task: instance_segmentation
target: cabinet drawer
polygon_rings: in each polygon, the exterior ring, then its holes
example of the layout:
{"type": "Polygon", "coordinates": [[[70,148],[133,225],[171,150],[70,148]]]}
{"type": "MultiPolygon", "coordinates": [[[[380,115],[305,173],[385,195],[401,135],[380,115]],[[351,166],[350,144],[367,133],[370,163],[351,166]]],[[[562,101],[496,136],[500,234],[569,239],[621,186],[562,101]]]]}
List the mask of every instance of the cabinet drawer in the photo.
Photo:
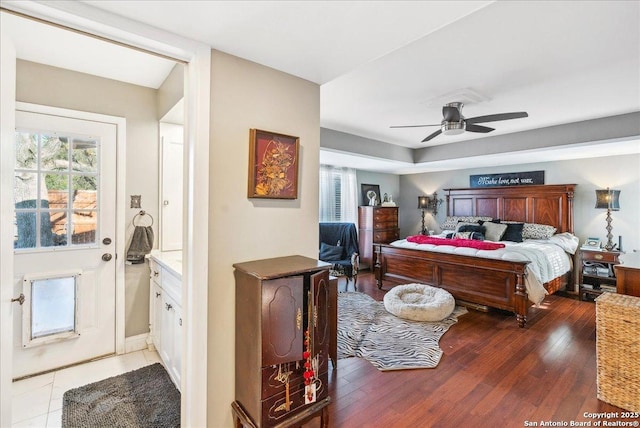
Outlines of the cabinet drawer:
{"type": "Polygon", "coordinates": [[[290,389],[295,387],[304,382],[303,374],[304,372],[304,361],[302,360],[298,362],[298,369],[295,362],[280,365],[264,367],[262,369],[262,399],[266,399],[274,395],[282,393],[285,389],[285,384],[277,379],[280,369],[284,372],[288,371],[292,372],[289,377],[289,383],[290,389]]]}
{"type": "Polygon", "coordinates": [[[399,239],[399,232],[396,228],[395,230],[389,230],[377,231],[373,233],[373,243],[384,243],[391,242],[395,240],[399,239]]]}
{"type": "Polygon", "coordinates": [[[619,253],[615,252],[597,251],[582,251],[582,261],[591,261],[609,263],[618,263],[618,257],[619,253]]]}
{"type": "MultiPolygon", "coordinates": [[[[265,399],[279,393],[285,391],[285,384],[277,379],[280,366],[282,371],[291,371],[289,382],[290,389],[304,382],[303,374],[304,372],[304,360],[301,360],[297,362],[299,367],[296,370],[296,362],[286,363],[281,365],[262,367],[262,399],[265,399]]],[[[320,373],[324,373],[328,372],[328,360],[326,357],[327,353],[326,350],[320,353],[319,370],[320,373]]]]}
{"type": "Polygon", "coordinates": [[[161,285],[162,289],[166,292],[175,300],[178,305],[181,305],[181,296],[182,288],[181,279],[174,275],[166,269],[161,270],[162,281],[161,285]]]}
{"type": "MultiPolygon", "coordinates": [[[[261,402],[262,412],[262,420],[264,423],[260,426],[272,426],[289,417],[297,411],[301,410],[305,407],[304,396],[304,392],[305,386],[303,382],[295,386],[290,385],[289,395],[290,405],[289,411],[285,410],[286,393],[283,388],[281,393],[277,394],[266,399],[261,402]]],[[[320,401],[328,396],[328,378],[327,371],[319,376],[320,382],[315,383],[319,386],[316,391],[316,401],[320,401]]]]}
{"type": "Polygon", "coordinates": [[[152,281],[159,285],[162,283],[162,269],[160,265],[153,261],[153,259],[149,259],[150,277],[152,281]]]}

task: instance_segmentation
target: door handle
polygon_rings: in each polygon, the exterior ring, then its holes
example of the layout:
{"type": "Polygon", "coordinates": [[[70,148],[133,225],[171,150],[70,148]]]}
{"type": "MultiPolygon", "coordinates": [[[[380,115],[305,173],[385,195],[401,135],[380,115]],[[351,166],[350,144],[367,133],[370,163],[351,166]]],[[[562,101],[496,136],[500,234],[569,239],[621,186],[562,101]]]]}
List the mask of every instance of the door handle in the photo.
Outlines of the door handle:
{"type": "Polygon", "coordinates": [[[23,293],[19,293],[21,294],[16,298],[12,298],[11,301],[12,302],[19,302],[20,305],[24,305],[23,304],[25,300],[25,297],[23,293]]]}
{"type": "Polygon", "coordinates": [[[102,260],[107,262],[111,260],[112,259],[112,255],[109,253],[104,253],[101,258],[102,258],[102,260]]]}

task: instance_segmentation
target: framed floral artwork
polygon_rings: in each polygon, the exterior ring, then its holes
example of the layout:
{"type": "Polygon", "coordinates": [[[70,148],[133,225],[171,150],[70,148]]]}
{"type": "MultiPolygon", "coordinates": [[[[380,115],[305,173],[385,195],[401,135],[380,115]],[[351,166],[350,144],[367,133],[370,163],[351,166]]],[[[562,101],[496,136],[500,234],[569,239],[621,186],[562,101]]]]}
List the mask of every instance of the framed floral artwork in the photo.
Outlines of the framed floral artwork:
{"type": "Polygon", "coordinates": [[[248,198],[297,199],[298,193],[299,138],[292,136],[255,129],[250,129],[249,163],[248,198]]]}

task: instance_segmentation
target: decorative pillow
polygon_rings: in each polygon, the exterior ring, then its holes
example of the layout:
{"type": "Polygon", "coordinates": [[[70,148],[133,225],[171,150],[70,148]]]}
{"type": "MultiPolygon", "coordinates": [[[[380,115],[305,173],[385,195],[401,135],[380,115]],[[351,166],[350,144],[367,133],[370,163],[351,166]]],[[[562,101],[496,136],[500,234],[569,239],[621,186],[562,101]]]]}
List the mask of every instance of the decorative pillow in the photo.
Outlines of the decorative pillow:
{"type": "Polygon", "coordinates": [[[478,223],[481,221],[488,221],[492,220],[492,217],[474,216],[447,216],[445,220],[441,225],[441,230],[455,230],[459,222],[478,223]]]}
{"type": "Polygon", "coordinates": [[[471,231],[465,231],[461,232],[456,232],[453,238],[458,239],[467,239],[480,240],[484,240],[484,236],[482,233],[471,231]]]}
{"type": "Polygon", "coordinates": [[[504,234],[501,239],[502,241],[523,242],[522,234],[524,223],[510,222],[503,222],[501,223],[507,226],[504,234]]]}
{"type": "Polygon", "coordinates": [[[557,229],[555,227],[548,225],[538,224],[524,223],[522,235],[523,239],[548,239],[552,237],[555,233],[557,229]]]}
{"type": "Polygon", "coordinates": [[[501,240],[507,229],[507,224],[502,224],[490,222],[483,222],[483,226],[485,229],[484,235],[486,240],[497,242],[501,240]]]}
{"type": "Polygon", "coordinates": [[[320,247],[319,255],[319,259],[323,261],[339,261],[343,259],[343,253],[344,247],[339,246],[335,246],[329,245],[323,242],[320,247]]]}
{"type": "Polygon", "coordinates": [[[485,227],[476,223],[469,223],[459,222],[455,232],[477,232],[483,234],[484,234],[485,230],[485,227]]]}

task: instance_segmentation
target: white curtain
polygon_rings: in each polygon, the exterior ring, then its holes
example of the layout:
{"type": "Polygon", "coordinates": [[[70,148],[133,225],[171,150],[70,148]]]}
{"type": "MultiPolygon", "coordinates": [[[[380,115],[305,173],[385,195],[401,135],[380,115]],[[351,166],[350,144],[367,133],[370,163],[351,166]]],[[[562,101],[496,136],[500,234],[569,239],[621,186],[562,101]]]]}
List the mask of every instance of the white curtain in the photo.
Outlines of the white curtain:
{"type": "Polygon", "coordinates": [[[319,214],[320,222],[348,222],[357,224],[357,214],[358,198],[357,189],[356,170],[351,168],[341,167],[335,167],[327,165],[320,165],[319,190],[320,197],[319,210],[319,214]]]}

